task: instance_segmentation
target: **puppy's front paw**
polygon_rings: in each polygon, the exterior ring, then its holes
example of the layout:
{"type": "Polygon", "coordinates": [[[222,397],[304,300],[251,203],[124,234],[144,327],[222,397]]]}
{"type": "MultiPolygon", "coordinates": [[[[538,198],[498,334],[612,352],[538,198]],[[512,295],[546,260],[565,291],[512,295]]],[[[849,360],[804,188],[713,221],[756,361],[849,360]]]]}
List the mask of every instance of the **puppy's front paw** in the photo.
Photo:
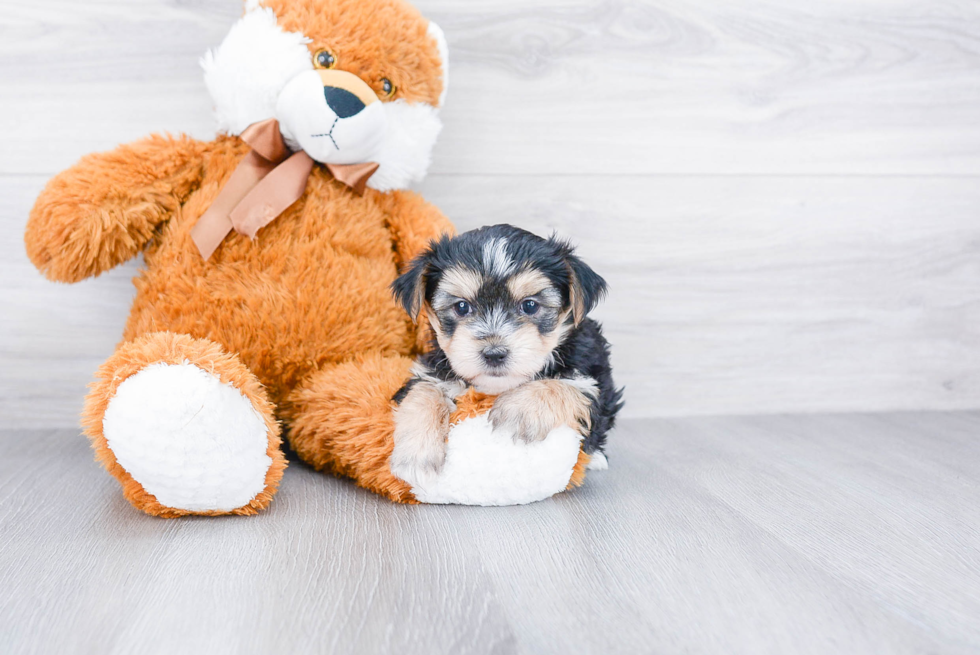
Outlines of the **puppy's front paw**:
{"type": "Polygon", "coordinates": [[[423,486],[433,481],[444,465],[446,454],[446,440],[449,430],[449,418],[451,407],[441,390],[428,382],[415,385],[395,412],[394,446],[389,462],[390,469],[395,476],[414,486],[423,486]]]}
{"type": "Polygon", "coordinates": [[[548,425],[538,417],[530,414],[527,404],[520,398],[511,396],[512,391],[500,396],[489,413],[489,418],[494,430],[507,430],[512,432],[514,440],[529,443],[543,440],[554,426],[548,425]]]}
{"type": "Polygon", "coordinates": [[[514,439],[529,443],[542,440],[554,429],[563,425],[570,426],[582,433],[588,430],[592,387],[584,386],[578,381],[569,381],[554,379],[545,379],[526,383],[499,396],[489,414],[489,419],[495,429],[508,429],[513,431],[514,439]]]}
{"type": "Polygon", "coordinates": [[[396,432],[396,444],[390,459],[390,469],[395,476],[415,487],[424,486],[434,481],[438,476],[445,462],[445,442],[433,442],[428,445],[420,447],[405,444],[404,435],[402,441],[403,445],[399,447],[398,440],[399,436],[396,432]]]}

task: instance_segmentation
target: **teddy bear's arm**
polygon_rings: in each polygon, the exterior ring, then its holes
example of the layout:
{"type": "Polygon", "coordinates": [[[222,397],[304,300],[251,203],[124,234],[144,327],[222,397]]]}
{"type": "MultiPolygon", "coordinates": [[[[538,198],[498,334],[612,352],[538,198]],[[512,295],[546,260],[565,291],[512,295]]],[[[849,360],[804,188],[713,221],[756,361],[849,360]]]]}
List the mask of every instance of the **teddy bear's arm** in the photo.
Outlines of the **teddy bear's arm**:
{"type": "Polygon", "coordinates": [[[151,238],[156,227],[169,218],[200,182],[207,144],[185,136],[175,137],[155,135],[105,153],[88,155],[72,167],[54,177],[43,190],[30,213],[25,236],[27,253],[34,264],[45,276],[54,281],[75,282],[101,273],[135,256],[151,238]]]}
{"type": "Polygon", "coordinates": [[[426,248],[430,241],[444,234],[455,234],[455,228],[439,209],[427,202],[419,194],[409,191],[395,191],[383,195],[380,203],[387,217],[388,227],[391,234],[396,263],[400,269],[412,259],[426,248]]]}

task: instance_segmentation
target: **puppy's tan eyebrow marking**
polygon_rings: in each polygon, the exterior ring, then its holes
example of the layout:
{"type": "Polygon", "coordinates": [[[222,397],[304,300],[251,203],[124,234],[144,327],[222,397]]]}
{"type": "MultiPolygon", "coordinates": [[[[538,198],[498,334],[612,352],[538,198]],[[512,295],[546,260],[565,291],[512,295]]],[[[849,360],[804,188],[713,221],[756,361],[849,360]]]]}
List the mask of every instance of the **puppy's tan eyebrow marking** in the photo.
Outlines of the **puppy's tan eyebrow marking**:
{"type": "Polygon", "coordinates": [[[475,298],[479,291],[482,281],[482,277],[477,273],[469,269],[462,267],[455,267],[446,270],[442,275],[438,289],[442,292],[460,298],[471,299],[475,298]]]}
{"type": "Polygon", "coordinates": [[[513,298],[519,300],[540,293],[545,290],[551,288],[551,283],[545,275],[537,270],[532,269],[522,271],[514,275],[507,280],[507,288],[513,298]]]}

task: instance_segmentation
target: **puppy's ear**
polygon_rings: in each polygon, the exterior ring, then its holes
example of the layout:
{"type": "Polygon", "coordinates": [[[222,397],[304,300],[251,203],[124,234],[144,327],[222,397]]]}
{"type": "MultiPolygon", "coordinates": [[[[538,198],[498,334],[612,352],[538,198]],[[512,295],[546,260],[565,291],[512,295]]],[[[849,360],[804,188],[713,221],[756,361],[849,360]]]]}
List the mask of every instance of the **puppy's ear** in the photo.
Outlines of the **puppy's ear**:
{"type": "Polygon", "coordinates": [[[395,298],[412,318],[413,322],[417,323],[419,315],[424,304],[427,279],[431,269],[431,262],[432,252],[430,248],[413,259],[399,277],[392,283],[390,287],[395,298]]]}
{"type": "Polygon", "coordinates": [[[569,296],[574,324],[579,325],[589,312],[593,310],[606,293],[607,287],[605,280],[586,264],[569,249],[563,258],[569,271],[569,296]]]}

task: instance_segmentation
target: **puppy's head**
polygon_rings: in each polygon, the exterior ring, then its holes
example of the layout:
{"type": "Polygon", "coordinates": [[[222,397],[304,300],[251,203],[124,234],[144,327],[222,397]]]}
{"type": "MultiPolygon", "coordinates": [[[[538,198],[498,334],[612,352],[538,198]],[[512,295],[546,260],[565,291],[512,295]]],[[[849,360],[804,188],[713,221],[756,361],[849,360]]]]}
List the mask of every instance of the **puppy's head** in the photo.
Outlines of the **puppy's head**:
{"type": "Polygon", "coordinates": [[[434,241],[428,250],[418,256],[392,285],[393,293],[415,320],[423,308],[455,373],[484,393],[498,394],[533,378],[552,361],[553,353],[568,332],[592,310],[606,290],[606,282],[581,260],[568,243],[553,237],[545,239],[509,225],[497,225],[434,241]]]}

